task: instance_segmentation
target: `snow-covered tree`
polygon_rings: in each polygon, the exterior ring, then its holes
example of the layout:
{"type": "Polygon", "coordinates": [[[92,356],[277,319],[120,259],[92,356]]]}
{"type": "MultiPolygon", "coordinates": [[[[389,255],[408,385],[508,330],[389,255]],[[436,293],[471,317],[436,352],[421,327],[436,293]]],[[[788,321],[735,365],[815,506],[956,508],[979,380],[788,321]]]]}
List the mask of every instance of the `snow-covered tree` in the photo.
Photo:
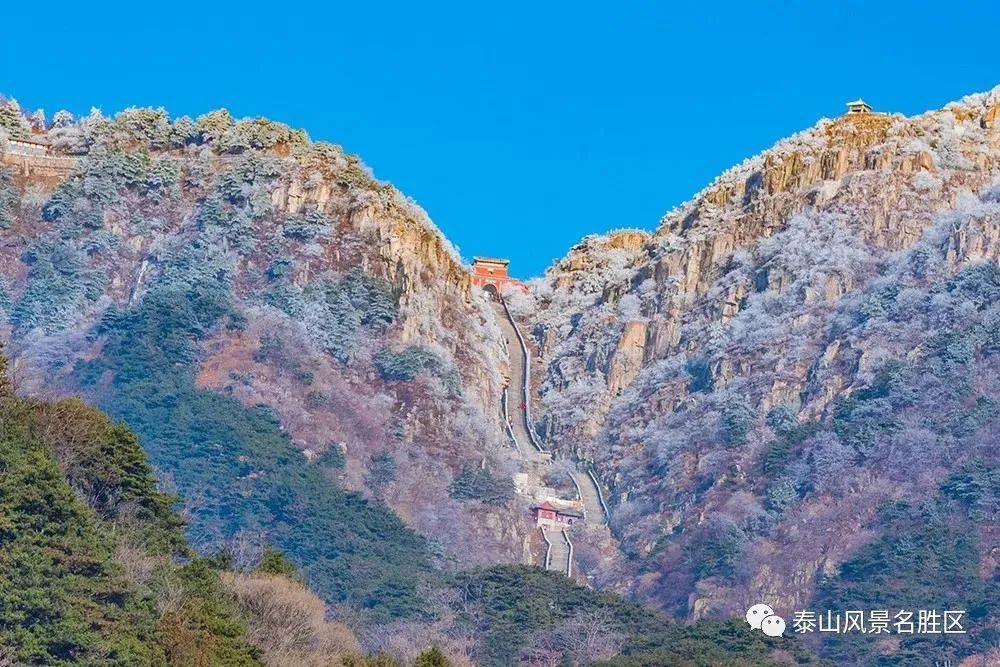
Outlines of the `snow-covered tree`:
{"type": "Polygon", "coordinates": [[[201,134],[201,140],[206,143],[214,143],[221,139],[228,130],[235,124],[233,119],[227,109],[219,109],[200,116],[196,121],[196,126],[201,134]]]}
{"type": "Polygon", "coordinates": [[[74,123],[74,117],[69,111],[63,110],[59,110],[54,115],[52,121],[52,128],[62,128],[70,126],[74,123]]]}
{"type": "Polygon", "coordinates": [[[17,139],[22,139],[30,137],[31,133],[31,127],[25,118],[20,106],[16,100],[8,100],[4,102],[0,102],[0,128],[4,129],[8,134],[10,138],[17,139]]]}

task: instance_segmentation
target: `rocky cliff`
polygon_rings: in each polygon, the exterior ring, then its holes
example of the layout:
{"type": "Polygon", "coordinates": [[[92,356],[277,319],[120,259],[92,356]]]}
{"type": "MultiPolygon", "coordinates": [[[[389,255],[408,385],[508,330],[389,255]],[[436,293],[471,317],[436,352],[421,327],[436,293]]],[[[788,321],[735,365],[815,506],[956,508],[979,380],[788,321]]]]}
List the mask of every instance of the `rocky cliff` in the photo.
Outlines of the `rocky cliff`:
{"type": "MultiPolygon", "coordinates": [[[[551,269],[536,290],[540,304],[539,343],[562,363],[566,355],[553,349],[587,337],[585,320],[611,322],[622,332],[582,355],[584,366],[600,370],[608,389],[595,405],[599,409],[585,427],[591,431],[605,419],[609,399],[634,380],[638,366],[690,346],[697,331],[685,332],[685,319],[701,318],[700,326],[729,323],[751,292],[782,291],[792,277],[761,265],[752,283],[723,284],[719,279],[741,255],[784,228],[796,215],[826,213],[843,216],[843,226],[867,248],[890,252],[912,247],[943,210],[954,209],[962,193],[982,193],[996,178],[998,139],[994,126],[997,108],[994,94],[973,97],[943,110],[908,119],[898,115],[858,114],[824,121],[727,172],[685,205],[666,215],[653,235],[630,230],[586,239],[551,269]],[[565,323],[591,305],[595,305],[567,336],[565,323]]],[[[853,288],[848,276],[832,275],[821,285],[811,286],[807,297],[833,300],[853,288]]]]}
{"type": "MultiPolygon", "coordinates": [[[[129,397],[140,389],[119,384],[131,372],[122,366],[152,322],[194,347],[177,358],[153,359],[171,350],[161,339],[142,361],[142,373],[189,368],[196,387],[236,398],[247,407],[265,405],[300,456],[341,486],[385,503],[431,543],[445,566],[522,561],[531,528],[518,507],[454,496],[450,488],[463,471],[483,468],[499,479],[510,477],[498,409],[506,356],[488,304],[470,285],[466,265],[421,209],[389,185],[375,180],[357,158],[330,144],[310,142],[303,133],[263,119],[237,121],[221,110],[196,119],[170,119],[162,110],[130,109],[111,119],[98,114],[76,120],[62,113],[48,130],[49,156],[27,155],[6,137],[29,136],[29,128],[7,127],[0,139],[4,304],[11,353],[25,390],[46,394],[82,393],[130,423],[141,417],[129,397]],[[204,296],[204,310],[153,314],[148,309],[173,290],[181,290],[185,306],[204,296]],[[122,343],[118,357],[108,351],[119,337],[122,343]],[[96,375],[83,373],[88,362],[96,375]]],[[[166,434],[160,446],[145,444],[156,466],[195,496],[187,469],[197,461],[171,452],[166,434]]],[[[233,462],[221,487],[264,482],[253,455],[231,447],[233,462]]],[[[236,525],[221,529],[214,518],[194,539],[204,549],[245,536],[236,525]]],[[[267,540],[268,527],[244,526],[255,539],[267,540]]],[[[190,438],[202,443],[195,424],[190,438]]],[[[220,495],[207,504],[230,502],[220,495]]]]}
{"type": "MultiPolygon", "coordinates": [[[[531,298],[518,309],[541,357],[538,392],[545,410],[539,426],[559,451],[594,462],[612,493],[613,528],[620,541],[619,579],[668,608],[691,617],[734,614],[761,598],[789,613],[823,596],[823,582],[842,575],[842,567],[891,532],[881,515],[888,503],[920,504],[964,466],[997,459],[986,444],[995,412],[980,413],[959,436],[941,423],[969,418],[971,406],[993,404],[993,349],[968,334],[995,326],[996,305],[990,301],[1000,243],[997,185],[1000,174],[999,88],[909,119],[897,114],[852,114],[821,122],[723,174],[690,201],[665,215],[655,232],[622,231],[586,238],[533,285],[531,298]],[[962,368],[948,366],[946,344],[958,338],[965,344],[962,368]],[[936,372],[966,387],[952,394],[928,378],[936,372]],[[892,393],[904,386],[913,395],[906,401],[892,393]],[[958,286],[975,282],[975,297],[958,286]]],[[[984,522],[975,565],[987,580],[996,575],[995,523],[984,522]]]]}
{"type": "MultiPolygon", "coordinates": [[[[987,651],[1000,628],[995,589],[1000,573],[1000,460],[994,437],[1000,422],[1000,88],[916,117],[861,113],[823,121],[730,170],[648,232],[628,229],[585,239],[508,306],[531,338],[537,428],[561,459],[561,472],[594,469],[608,495],[612,537],[576,537],[579,572],[595,585],[629,593],[687,619],[732,617],[762,599],[788,618],[798,609],[917,608],[932,604],[971,610],[968,644],[815,641],[815,647],[844,664],[871,664],[878,653],[948,659],[987,651]]],[[[164,483],[183,497],[190,541],[206,553],[222,545],[238,553],[266,542],[285,550],[328,601],[348,604],[384,623],[426,612],[425,595],[442,569],[531,559],[533,529],[509,482],[515,469],[498,414],[507,361],[493,309],[471,285],[463,262],[419,208],[334,145],[310,142],[304,133],[262,119],[237,121],[221,110],[191,121],[146,108],[75,120],[61,113],[47,129],[51,156],[24,156],[9,139],[40,132],[8,109],[0,114],[0,297],[16,389],[36,395],[81,394],[134,427],[164,483]]],[[[552,639],[543,634],[497,645],[504,656],[552,639]]],[[[440,602],[442,637],[456,617],[457,600],[440,602]]],[[[499,589],[517,588],[526,575],[511,570],[499,589]]],[[[481,582],[463,592],[465,602],[486,590],[481,582]]]]}

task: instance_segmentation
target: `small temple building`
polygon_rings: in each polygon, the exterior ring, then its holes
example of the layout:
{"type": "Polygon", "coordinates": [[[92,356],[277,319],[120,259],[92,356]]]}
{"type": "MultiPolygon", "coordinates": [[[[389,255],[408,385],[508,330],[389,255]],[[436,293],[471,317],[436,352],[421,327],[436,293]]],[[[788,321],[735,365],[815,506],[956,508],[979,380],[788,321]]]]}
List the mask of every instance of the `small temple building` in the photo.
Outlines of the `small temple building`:
{"type": "Polygon", "coordinates": [[[497,258],[483,257],[474,257],[472,265],[472,284],[488,292],[494,298],[502,294],[504,288],[511,284],[523,288],[522,283],[509,275],[509,260],[497,258]]]}
{"type": "Polygon", "coordinates": [[[847,104],[848,109],[847,113],[848,115],[867,114],[872,114],[872,107],[860,98],[847,104]]]}
{"type": "Polygon", "coordinates": [[[567,527],[584,518],[584,515],[571,506],[567,507],[560,507],[555,505],[548,501],[544,501],[539,504],[532,507],[532,512],[536,521],[537,526],[567,527]]]}

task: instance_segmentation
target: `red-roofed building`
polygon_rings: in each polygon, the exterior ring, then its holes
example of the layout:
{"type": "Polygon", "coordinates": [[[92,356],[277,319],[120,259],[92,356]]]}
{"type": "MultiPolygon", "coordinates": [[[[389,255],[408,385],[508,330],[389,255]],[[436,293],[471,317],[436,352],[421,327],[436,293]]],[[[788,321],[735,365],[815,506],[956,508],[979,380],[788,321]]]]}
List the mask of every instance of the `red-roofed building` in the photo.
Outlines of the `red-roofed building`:
{"type": "Polygon", "coordinates": [[[583,514],[568,508],[558,508],[546,501],[544,501],[538,505],[532,507],[532,509],[537,525],[547,525],[566,526],[571,525],[578,519],[583,519],[583,514]]]}
{"type": "Polygon", "coordinates": [[[495,298],[501,294],[507,285],[515,285],[525,290],[525,286],[516,279],[509,276],[509,260],[496,258],[482,257],[474,257],[472,267],[472,284],[477,287],[482,288],[495,298]]]}

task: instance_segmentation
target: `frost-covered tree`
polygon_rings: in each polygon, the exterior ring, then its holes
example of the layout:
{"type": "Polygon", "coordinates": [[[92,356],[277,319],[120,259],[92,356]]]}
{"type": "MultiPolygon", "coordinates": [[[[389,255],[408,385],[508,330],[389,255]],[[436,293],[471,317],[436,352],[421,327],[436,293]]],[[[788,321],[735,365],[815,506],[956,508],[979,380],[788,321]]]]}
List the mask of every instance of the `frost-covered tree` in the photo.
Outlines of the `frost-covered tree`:
{"type": "Polygon", "coordinates": [[[954,128],[954,120],[950,121],[942,120],[935,130],[932,145],[935,150],[934,154],[938,165],[945,168],[964,170],[972,168],[972,164],[962,151],[960,139],[954,128]]]}
{"type": "Polygon", "coordinates": [[[20,106],[16,100],[7,100],[5,101],[0,101],[0,128],[6,131],[11,138],[18,139],[22,139],[30,137],[31,133],[31,127],[25,118],[20,106]]]}
{"type": "Polygon", "coordinates": [[[86,140],[87,145],[92,145],[101,141],[111,133],[113,126],[112,121],[103,115],[99,108],[91,108],[90,112],[87,116],[80,119],[78,125],[86,140]]]}
{"type": "Polygon", "coordinates": [[[812,437],[804,443],[805,449],[810,452],[812,458],[813,470],[812,478],[817,490],[821,492],[839,492],[844,490],[843,485],[849,470],[853,467],[856,454],[851,448],[841,442],[839,438],[833,433],[825,431],[812,437]]]}
{"type": "Polygon", "coordinates": [[[733,395],[726,399],[723,408],[721,422],[722,434],[726,443],[732,446],[743,444],[746,440],[748,434],[753,423],[754,413],[750,402],[746,396],[733,395]]]}
{"type": "Polygon", "coordinates": [[[160,149],[168,147],[170,142],[171,127],[168,113],[162,108],[137,108],[133,107],[119,113],[115,118],[114,122],[116,133],[125,141],[134,142],[160,149]]]}
{"type": "Polygon", "coordinates": [[[43,109],[37,109],[26,118],[33,134],[41,134],[45,132],[47,128],[47,123],[45,113],[43,109]]]}
{"type": "Polygon", "coordinates": [[[63,110],[59,110],[53,115],[51,128],[64,128],[73,125],[74,121],[73,115],[69,111],[63,110]]]}
{"type": "Polygon", "coordinates": [[[94,301],[100,296],[106,275],[87,264],[81,254],[71,246],[46,242],[38,242],[29,249],[25,257],[30,266],[27,286],[17,303],[12,308],[10,319],[18,330],[24,332],[38,327],[47,333],[65,330],[73,325],[83,312],[88,301],[94,301]]]}
{"type": "Polygon", "coordinates": [[[316,210],[308,210],[299,214],[289,217],[285,223],[283,231],[283,235],[288,238],[307,240],[327,235],[332,231],[333,222],[324,214],[316,210]]]}
{"type": "Polygon", "coordinates": [[[195,122],[189,116],[182,116],[174,121],[170,130],[170,146],[176,148],[181,148],[187,145],[198,143],[201,139],[201,133],[195,122]]]}
{"type": "Polygon", "coordinates": [[[306,134],[300,130],[293,130],[286,125],[262,118],[242,120],[226,129],[215,143],[219,151],[229,153],[242,153],[253,150],[262,150],[272,148],[279,144],[303,144],[307,142],[306,134]]]}
{"type": "Polygon", "coordinates": [[[53,126],[47,133],[47,138],[53,151],[58,153],[75,154],[81,154],[86,153],[88,145],[86,137],[82,129],[76,125],[71,123],[66,125],[53,126]]]}
{"type": "Polygon", "coordinates": [[[201,135],[201,141],[205,143],[214,143],[220,140],[225,134],[229,130],[233,127],[234,121],[227,109],[219,109],[200,116],[196,121],[196,126],[201,135]]]}
{"type": "Polygon", "coordinates": [[[18,199],[18,194],[13,181],[13,177],[11,173],[7,168],[0,166],[0,229],[8,229],[13,224],[15,216],[18,199]]]}
{"type": "Polygon", "coordinates": [[[272,207],[271,196],[271,188],[274,182],[285,170],[285,165],[275,158],[267,157],[251,154],[241,159],[219,177],[216,186],[216,192],[230,204],[244,211],[251,219],[257,219],[271,212],[272,207]]]}

